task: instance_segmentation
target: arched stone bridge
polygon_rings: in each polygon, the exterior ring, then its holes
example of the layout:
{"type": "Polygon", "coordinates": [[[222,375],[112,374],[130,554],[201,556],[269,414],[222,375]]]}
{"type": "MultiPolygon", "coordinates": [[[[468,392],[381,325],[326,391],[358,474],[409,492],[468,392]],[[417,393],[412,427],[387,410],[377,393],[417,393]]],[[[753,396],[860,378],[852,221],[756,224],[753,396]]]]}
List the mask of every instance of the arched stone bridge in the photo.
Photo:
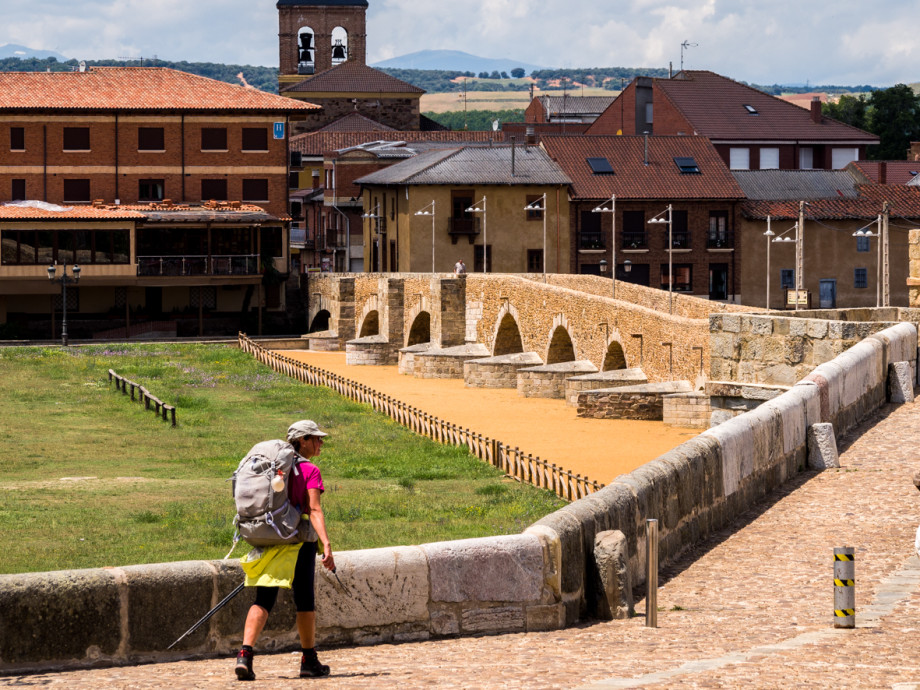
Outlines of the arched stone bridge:
{"type": "Polygon", "coordinates": [[[709,313],[751,310],[675,294],[670,310],[668,292],[620,282],[613,300],[611,280],[585,275],[549,275],[545,284],[541,275],[471,274],[459,277],[449,274],[310,274],[308,281],[308,315],[311,332],[323,331],[338,350],[355,338],[372,338],[389,347],[393,364],[401,348],[429,342],[443,348],[481,342],[493,356],[525,351],[537,353],[546,365],[587,359],[601,371],[641,367],[651,382],[681,379],[695,381],[709,369],[709,313]]]}

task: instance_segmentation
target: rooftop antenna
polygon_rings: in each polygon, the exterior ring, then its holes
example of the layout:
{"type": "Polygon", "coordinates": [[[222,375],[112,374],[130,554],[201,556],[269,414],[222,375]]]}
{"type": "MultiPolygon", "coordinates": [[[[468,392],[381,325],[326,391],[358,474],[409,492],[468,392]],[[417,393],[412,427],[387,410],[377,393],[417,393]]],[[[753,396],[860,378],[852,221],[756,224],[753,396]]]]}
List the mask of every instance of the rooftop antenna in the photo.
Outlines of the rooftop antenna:
{"type": "Polygon", "coordinates": [[[468,94],[468,77],[464,77],[462,82],[463,88],[459,98],[463,103],[464,121],[464,131],[468,130],[467,108],[468,94]]]}
{"type": "Polygon", "coordinates": [[[698,43],[692,43],[685,39],[681,44],[681,73],[684,68],[684,50],[691,47],[698,47],[698,43]]]}

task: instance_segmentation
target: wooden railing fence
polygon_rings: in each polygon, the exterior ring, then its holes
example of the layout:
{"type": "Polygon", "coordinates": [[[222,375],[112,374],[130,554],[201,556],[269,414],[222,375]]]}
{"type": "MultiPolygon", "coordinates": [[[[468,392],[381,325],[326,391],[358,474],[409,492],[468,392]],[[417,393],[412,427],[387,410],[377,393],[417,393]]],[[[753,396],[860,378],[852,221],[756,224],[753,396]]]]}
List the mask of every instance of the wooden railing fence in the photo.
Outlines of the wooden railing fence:
{"type": "Polygon", "coordinates": [[[109,368],[108,373],[109,381],[115,381],[116,390],[120,390],[123,394],[127,395],[130,387],[131,400],[134,401],[139,398],[144,404],[146,410],[154,408],[156,415],[165,421],[171,419],[171,426],[176,427],[176,408],[163,402],[153,395],[144,387],[118,374],[113,370],[109,368]],[[138,395],[136,399],[136,391],[138,395]]]}
{"type": "Polygon", "coordinates": [[[245,333],[239,333],[239,347],[273,370],[310,385],[327,387],[345,397],[371,406],[416,433],[446,445],[466,446],[474,456],[496,467],[510,477],[553,492],[564,500],[575,501],[604,487],[600,483],[569,471],[496,440],[439,418],[363,385],[317,367],[265,349],[253,341],[245,333]]]}

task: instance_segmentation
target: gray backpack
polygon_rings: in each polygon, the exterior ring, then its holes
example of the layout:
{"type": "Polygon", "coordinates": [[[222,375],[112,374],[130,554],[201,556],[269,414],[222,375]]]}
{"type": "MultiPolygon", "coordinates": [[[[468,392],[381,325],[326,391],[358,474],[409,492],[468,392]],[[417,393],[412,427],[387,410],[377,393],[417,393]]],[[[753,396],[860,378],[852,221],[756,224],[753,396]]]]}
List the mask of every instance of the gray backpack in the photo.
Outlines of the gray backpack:
{"type": "Polygon", "coordinates": [[[242,460],[233,475],[233,494],[238,514],[234,520],[237,530],[234,544],[240,537],[252,546],[264,546],[304,542],[312,531],[309,521],[301,519],[301,511],[291,503],[288,497],[288,488],[291,472],[298,473],[295,461],[298,457],[291,444],[279,439],[257,443],[242,460]],[[272,479],[280,476],[284,484],[276,489],[272,489],[272,479]]]}

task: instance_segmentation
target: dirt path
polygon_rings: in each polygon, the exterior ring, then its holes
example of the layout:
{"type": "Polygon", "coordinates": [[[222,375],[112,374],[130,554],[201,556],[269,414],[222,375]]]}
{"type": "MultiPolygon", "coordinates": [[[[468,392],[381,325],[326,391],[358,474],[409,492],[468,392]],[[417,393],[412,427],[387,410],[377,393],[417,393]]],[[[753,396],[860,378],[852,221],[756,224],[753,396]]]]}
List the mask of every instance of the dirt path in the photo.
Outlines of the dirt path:
{"type": "Polygon", "coordinates": [[[616,476],[631,471],[698,434],[697,430],[671,428],[658,421],[602,420],[577,418],[574,408],[559,400],[523,398],[514,389],[467,389],[461,379],[421,379],[399,374],[396,366],[346,366],[344,353],[328,353],[308,351],[285,351],[286,356],[320,367],[369,386],[443,419],[474,430],[604,484],[610,483],[616,476]]]}

